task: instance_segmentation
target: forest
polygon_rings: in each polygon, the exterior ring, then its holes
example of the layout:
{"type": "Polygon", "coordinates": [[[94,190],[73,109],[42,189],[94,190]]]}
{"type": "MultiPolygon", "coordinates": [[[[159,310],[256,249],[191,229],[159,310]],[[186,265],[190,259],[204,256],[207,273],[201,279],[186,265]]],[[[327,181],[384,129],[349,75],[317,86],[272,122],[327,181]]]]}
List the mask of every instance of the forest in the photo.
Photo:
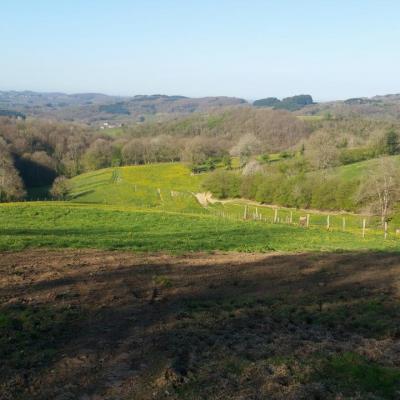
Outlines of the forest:
{"type": "Polygon", "coordinates": [[[370,119],[358,115],[350,117],[327,115],[323,117],[301,117],[287,111],[261,107],[257,108],[230,107],[207,113],[196,113],[159,122],[154,121],[123,126],[110,132],[89,125],[32,118],[23,119],[10,116],[0,117],[0,197],[1,201],[23,200],[41,193],[53,193],[56,197],[65,192],[65,180],[85,172],[114,166],[135,165],[164,162],[184,162],[196,173],[216,171],[205,179],[204,190],[210,191],[218,198],[245,198],[268,204],[274,204],[291,207],[333,210],[359,211],[368,209],[368,200],[361,194],[364,183],[362,179],[344,179],[336,173],[337,167],[367,160],[400,153],[399,139],[400,123],[393,121],[370,119]],[[54,192],[49,191],[54,182],[54,192]]]}

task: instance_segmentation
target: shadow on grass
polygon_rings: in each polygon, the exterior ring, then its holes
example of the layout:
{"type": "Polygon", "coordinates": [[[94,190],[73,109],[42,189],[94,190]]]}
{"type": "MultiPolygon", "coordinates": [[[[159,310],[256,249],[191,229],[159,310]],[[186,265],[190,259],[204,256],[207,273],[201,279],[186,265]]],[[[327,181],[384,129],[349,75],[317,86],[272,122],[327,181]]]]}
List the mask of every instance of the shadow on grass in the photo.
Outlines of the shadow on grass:
{"type": "Polygon", "coordinates": [[[76,200],[84,196],[89,195],[95,192],[95,190],[91,189],[92,190],[87,190],[77,193],[73,195],[69,196],[68,200],[76,200]]]}
{"type": "Polygon", "coordinates": [[[179,258],[160,256],[155,258],[108,252],[74,253],[70,256],[49,252],[46,256],[37,251],[23,261],[16,261],[10,266],[12,255],[0,262],[0,274],[4,284],[0,292],[2,303],[0,311],[1,388],[7,399],[40,399],[55,398],[61,394],[75,398],[84,394],[104,399],[117,398],[163,399],[169,397],[187,399],[209,398],[334,399],[338,396],[374,395],[396,400],[400,386],[399,353],[395,350],[400,336],[399,293],[400,259],[398,253],[341,253],[282,255],[235,256],[187,255],[179,258]]]}
{"type": "Polygon", "coordinates": [[[27,189],[27,193],[26,200],[29,201],[38,201],[51,200],[52,198],[51,194],[50,193],[51,186],[45,186],[43,187],[37,187],[29,188],[27,189]]]}

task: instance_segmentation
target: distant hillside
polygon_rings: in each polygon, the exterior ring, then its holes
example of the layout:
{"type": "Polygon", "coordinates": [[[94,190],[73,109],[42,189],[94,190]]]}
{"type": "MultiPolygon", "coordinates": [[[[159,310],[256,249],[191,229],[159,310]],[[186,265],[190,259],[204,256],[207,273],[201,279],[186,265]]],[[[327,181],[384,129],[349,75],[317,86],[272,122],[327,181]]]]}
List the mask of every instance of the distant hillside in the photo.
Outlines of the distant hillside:
{"type": "Polygon", "coordinates": [[[62,93],[40,93],[28,91],[19,92],[15,91],[0,91],[0,109],[9,114],[21,113],[27,116],[41,117],[69,121],[76,121],[100,125],[106,121],[115,125],[123,123],[138,122],[149,120],[161,120],[173,116],[186,115],[195,112],[204,112],[230,106],[244,105],[248,103],[243,99],[223,96],[217,97],[191,98],[180,96],[152,95],[140,95],[131,97],[111,96],[95,93],[74,94],[70,95],[62,93]]]}
{"type": "Polygon", "coordinates": [[[310,95],[303,95],[288,97],[281,100],[275,97],[268,97],[254,101],[253,106],[259,108],[264,108],[283,109],[294,112],[298,115],[313,115],[329,117],[347,117],[345,118],[361,117],[379,120],[400,121],[400,94],[389,94],[370,97],[357,97],[351,98],[341,101],[319,102],[315,103],[310,95]]]}
{"type": "Polygon", "coordinates": [[[363,117],[371,119],[379,119],[391,121],[400,120],[400,94],[391,94],[382,96],[349,98],[348,100],[315,103],[311,95],[298,95],[279,99],[275,97],[268,97],[256,100],[252,104],[241,98],[221,96],[214,97],[192,98],[178,95],[172,96],[158,94],[150,95],[122,96],[111,96],[99,93],[81,93],[77,94],[53,93],[43,93],[28,91],[0,91],[0,116],[33,117],[86,123],[99,127],[110,128],[146,122],[159,122],[189,116],[195,113],[209,113],[230,108],[271,108],[277,110],[286,110],[302,116],[363,117]]]}
{"type": "Polygon", "coordinates": [[[302,109],[300,113],[307,115],[327,115],[329,114],[336,117],[352,117],[357,116],[377,119],[396,120],[400,120],[400,94],[390,94],[382,96],[352,98],[342,101],[337,101],[327,102],[310,105],[302,109]]]}

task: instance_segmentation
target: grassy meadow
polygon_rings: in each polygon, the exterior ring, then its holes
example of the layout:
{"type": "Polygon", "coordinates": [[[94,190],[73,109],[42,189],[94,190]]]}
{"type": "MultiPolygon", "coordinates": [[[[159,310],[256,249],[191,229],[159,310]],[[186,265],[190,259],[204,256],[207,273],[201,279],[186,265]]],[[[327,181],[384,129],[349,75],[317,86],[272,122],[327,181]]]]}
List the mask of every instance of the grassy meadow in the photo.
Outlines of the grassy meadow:
{"type": "Polygon", "coordinates": [[[133,206],[139,208],[156,208],[173,211],[202,212],[202,208],[192,193],[201,191],[201,175],[192,176],[188,168],[182,164],[176,163],[169,164],[153,164],[130,167],[109,168],[80,175],[71,180],[71,190],[69,198],[72,202],[98,204],[107,204],[133,206]]]}
{"type": "MultiPolygon", "coordinates": [[[[341,179],[349,181],[349,180],[358,179],[362,178],[368,171],[374,170],[374,168],[378,167],[379,163],[380,162],[378,158],[374,158],[368,160],[350,164],[341,166],[337,168],[335,168],[334,173],[341,179]]],[[[397,156],[389,156],[393,159],[400,165],[400,157],[396,155],[397,156]]]]}
{"type": "MultiPolygon", "coordinates": [[[[207,174],[194,175],[181,163],[110,168],[84,174],[70,180],[70,192],[67,201],[43,201],[0,204],[0,267],[4,305],[0,313],[0,356],[5,361],[0,368],[0,392],[8,392],[15,400],[56,398],[67,386],[70,399],[95,391],[105,398],[175,399],[224,398],[273,398],[274,393],[284,393],[287,398],[334,399],[333,394],[340,393],[350,399],[398,399],[400,370],[387,354],[395,354],[399,335],[398,282],[400,239],[395,233],[397,217],[392,220],[385,240],[378,218],[355,214],[268,206],[242,199],[215,200],[203,195],[209,204],[201,204],[195,196],[203,193],[202,182],[207,174]],[[299,219],[309,214],[310,227],[299,226],[299,219]],[[362,222],[366,219],[365,238],[362,234],[362,222]],[[29,370],[29,385],[23,380],[29,370]]],[[[334,172],[356,180],[374,160],[339,168],[334,172]]]]}
{"type": "Polygon", "coordinates": [[[0,250],[18,250],[31,247],[122,249],[141,251],[161,251],[174,252],[223,250],[228,251],[264,252],[271,251],[328,251],[366,249],[383,250],[387,249],[394,250],[400,247],[400,240],[391,234],[385,241],[380,231],[371,230],[363,240],[360,232],[334,230],[330,231],[317,227],[305,228],[284,224],[273,224],[262,221],[237,221],[210,214],[181,213],[161,210],[139,210],[126,206],[89,205],[64,202],[36,202],[26,203],[4,204],[0,206],[0,250]]]}
{"type": "MultiPolygon", "coordinates": [[[[400,248],[400,239],[395,235],[396,223],[389,225],[388,237],[384,239],[378,218],[346,213],[327,213],[309,210],[300,210],[262,205],[239,199],[212,203],[206,207],[197,200],[195,194],[202,191],[201,184],[205,174],[193,175],[184,164],[170,163],[105,169],[80,175],[70,181],[71,189],[68,201],[60,202],[50,201],[0,204],[0,250],[18,250],[29,247],[124,249],[139,251],[166,251],[173,252],[222,250],[227,251],[328,251],[364,249],[384,250],[400,248]],[[309,229],[299,226],[299,219],[308,214],[310,219],[309,229]],[[365,238],[362,237],[362,220],[366,218],[365,238]],[[327,218],[329,214],[329,230],[327,218]]],[[[358,165],[351,165],[357,171],[363,171],[358,165]]],[[[350,166],[342,167],[347,175],[350,166]]]]}

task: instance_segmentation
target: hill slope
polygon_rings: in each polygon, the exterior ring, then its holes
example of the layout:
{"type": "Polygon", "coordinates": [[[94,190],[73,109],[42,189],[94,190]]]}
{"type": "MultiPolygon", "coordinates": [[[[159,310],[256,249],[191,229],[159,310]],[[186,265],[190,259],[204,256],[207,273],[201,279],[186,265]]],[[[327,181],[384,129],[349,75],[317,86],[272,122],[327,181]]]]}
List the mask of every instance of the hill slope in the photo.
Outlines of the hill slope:
{"type": "Polygon", "coordinates": [[[151,95],[127,96],[112,96],[95,93],[68,94],[62,93],[42,93],[27,91],[20,92],[16,91],[0,91],[0,110],[21,112],[27,116],[50,118],[55,118],[59,120],[72,120],[99,124],[105,121],[124,122],[132,122],[150,118],[164,118],[168,115],[183,115],[195,112],[204,112],[223,107],[247,104],[244,99],[222,96],[198,98],[190,98],[182,96],[151,95]]]}
{"type": "MultiPolygon", "coordinates": [[[[379,158],[376,158],[368,160],[341,166],[335,169],[334,172],[340,178],[345,180],[358,179],[362,178],[368,171],[372,170],[379,165],[379,158]]],[[[387,157],[393,159],[398,162],[400,167],[400,156],[396,155],[387,157]]]]}
{"type": "Polygon", "coordinates": [[[372,219],[367,221],[367,231],[364,239],[361,229],[363,216],[330,213],[330,226],[327,230],[327,213],[281,208],[277,210],[273,207],[236,199],[230,203],[221,202],[204,207],[196,200],[195,193],[200,191],[204,175],[191,175],[189,169],[180,163],[111,168],[84,174],[70,180],[71,189],[69,202],[41,202],[0,204],[0,217],[2,224],[0,239],[0,249],[19,249],[27,247],[84,247],[113,249],[120,248],[149,251],[226,250],[255,251],[282,250],[287,251],[355,249],[399,249],[399,240],[394,231],[395,225],[391,223],[388,239],[384,240],[383,232],[372,219]],[[307,214],[311,215],[309,229],[305,229],[298,221],[307,214]],[[346,230],[341,224],[346,217],[346,230]]]}
{"type": "Polygon", "coordinates": [[[202,212],[203,210],[193,193],[199,192],[201,183],[203,177],[199,175],[191,175],[190,171],[185,165],[178,163],[171,163],[167,164],[152,164],[137,166],[130,166],[114,168],[110,168],[83,174],[70,180],[71,185],[70,200],[75,202],[86,203],[111,204],[116,205],[133,206],[141,208],[156,208],[173,211],[193,211],[202,212]]]}
{"type": "Polygon", "coordinates": [[[327,102],[309,105],[300,110],[302,114],[318,115],[329,114],[336,116],[348,117],[361,116],[367,118],[394,120],[399,120],[400,112],[400,94],[388,94],[388,95],[358,98],[353,98],[342,101],[337,101],[327,102]]]}

